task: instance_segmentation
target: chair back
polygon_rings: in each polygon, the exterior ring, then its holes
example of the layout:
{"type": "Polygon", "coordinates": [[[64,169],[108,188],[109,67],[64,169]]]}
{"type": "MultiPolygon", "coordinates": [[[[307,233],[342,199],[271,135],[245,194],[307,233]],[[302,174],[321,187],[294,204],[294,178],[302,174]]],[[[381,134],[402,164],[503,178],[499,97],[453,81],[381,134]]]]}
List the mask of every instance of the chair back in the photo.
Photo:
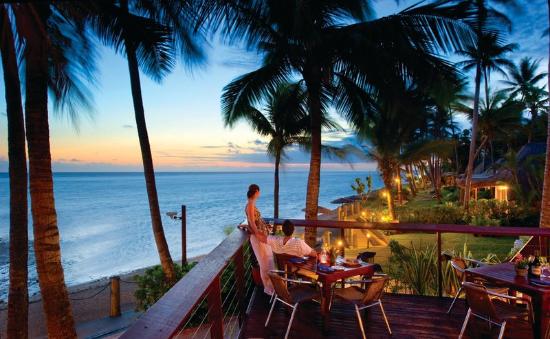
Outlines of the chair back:
{"type": "Polygon", "coordinates": [[[374,263],[374,258],[376,254],[376,252],[370,252],[366,251],[368,252],[363,252],[358,254],[356,258],[359,259],[364,262],[369,263],[374,263]]]}
{"type": "Polygon", "coordinates": [[[464,259],[457,257],[451,259],[451,265],[459,282],[460,282],[464,281],[465,277],[465,271],[467,267],[466,261],[464,259]]]}
{"type": "Polygon", "coordinates": [[[471,311],[477,315],[490,319],[497,320],[499,319],[494,306],[485,287],[481,285],[470,282],[464,282],[463,285],[466,294],[466,298],[471,311]]]}
{"type": "Polygon", "coordinates": [[[385,285],[389,279],[387,275],[381,275],[372,277],[372,282],[367,284],[362,301],[363,304],[367,305],[380,300],[384,292],[385,285]]]}
{"type": "Polygon", "coordinates": [[[281,299],[286,302],[290,304],[294,304],[291,296],[288,290],[286,282],[280,275],[274,272],[268,272],[268,276],[269,276],[274,288],[276,295],[281,299]]]}

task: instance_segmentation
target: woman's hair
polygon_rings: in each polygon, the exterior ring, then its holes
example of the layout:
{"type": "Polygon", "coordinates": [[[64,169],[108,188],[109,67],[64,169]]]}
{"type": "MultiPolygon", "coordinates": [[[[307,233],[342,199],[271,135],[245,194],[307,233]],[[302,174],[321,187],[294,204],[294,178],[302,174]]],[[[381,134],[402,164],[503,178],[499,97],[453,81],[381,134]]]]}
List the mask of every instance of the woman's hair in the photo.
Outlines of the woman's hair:
{"type": "Polygon", "coordinates": [[[248,189],[247,196],[247,198],[250,198],[254,196],[260,189],[258,185],[256,184],[251,184],[248,189]]]}

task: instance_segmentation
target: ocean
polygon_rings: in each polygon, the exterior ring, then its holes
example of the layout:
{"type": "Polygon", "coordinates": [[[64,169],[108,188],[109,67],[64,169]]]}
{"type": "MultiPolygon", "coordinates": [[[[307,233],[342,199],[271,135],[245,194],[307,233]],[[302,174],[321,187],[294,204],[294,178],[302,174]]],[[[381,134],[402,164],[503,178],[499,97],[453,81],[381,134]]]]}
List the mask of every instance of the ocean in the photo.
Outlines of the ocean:
{"type": "MultiPolygon", "coordinates": [[[[152,232],[143,173],[56,173],[54,177],[55,197],[61,241],[62,257],[66,283],[70,286],[117,274],[125,273],[159,263],[152,232]]],[[[235,226],[243,220],[247,186],[252,183],[260,185],[262,193],[257,205],[265,218],[273,215],[273,174],[269,172],[193,172],[173,173],[165,172],[156,174],[159,199],[165,233],[174,260],[181,258],[181,244],[180,221],[170,219],[165,213],[172,211],[180,211],[182,204],[187,206],[188,244],[188,257],[206,254],[225,238],[225,228],[235,226]]],[[[350,187],[356,177],[364,178],[372,174],[374,188],[382,187],[382,182],[376,172],[346,171],[338,172],[322,171],[319,205],[330,208],[336,207],[329,202],[339,197],[355,194],[350,187]]],[[[307,172],[282,171],[280,183],[280,217],[303,218],[302,210],[305,206],[307,172]]],[[[0,173],[0,300],[7,300],[9,262],[8,245],[9,227],[9,180],[6,173],[0,173]]],[[[32,250],[32,220],[29,224],[30,245],[29,272],[29,287],[31,295],[38,291],[35,262],[32,250]]]]}

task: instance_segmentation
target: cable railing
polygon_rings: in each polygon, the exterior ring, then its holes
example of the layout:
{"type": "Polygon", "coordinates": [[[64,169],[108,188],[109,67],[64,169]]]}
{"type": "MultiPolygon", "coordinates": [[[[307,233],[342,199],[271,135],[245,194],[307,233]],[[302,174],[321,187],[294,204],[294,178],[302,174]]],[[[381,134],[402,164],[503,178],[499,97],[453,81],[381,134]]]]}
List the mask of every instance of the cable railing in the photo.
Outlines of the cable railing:
{"type": "MultiPolygon", "coordinates": [[[[254,300],[255,288],[252,271],[255,260],[246,232],[236,229],[225,240],[204,258],[155,304],[141,316],[139,320],[123,334],[121,338],[236,338],[240,336],[247,317],[247,310],[254,300]]],[[[550,239],[550,229],[523,227],[506,227],[430,224],[390,223],[373,223],[346,221],[290,219],[297,228],[310,227],[334,231],[335,236],[329,239],[334,243],[339,242],[349,236],[349,230],[380,231],[391,239],[400,238],[402,244],[408,235],[424,235],[427,246],[432,246],[431,256],[434,261],[434,288],[427,292],[395,280],[391,287],[393,293],[430,294],[440,296],[450,296],[449,277],[453,273],[448,270],[446,255],[441,255],[449,248],[457,245],[450,240],[457,235],[486,238],[486,243],[510,247],[516,238],[522,236],[530,240],[519,249],[530,253],[536,249],[544,256],[548,255],[548,239],[550,239]]],[[[390,262],[393,253],[389,252],[388,247],[373,246],[369,249],[377,252],[376,260],[390,262]]],[[[366,248],[350,248],[345,250],[350,256],[366,248]]],[[[279,225],[284,219],[266,219],[266,221],[279,225]]],[[[367,252],[370,245],[367,241],[367,252]]]]}

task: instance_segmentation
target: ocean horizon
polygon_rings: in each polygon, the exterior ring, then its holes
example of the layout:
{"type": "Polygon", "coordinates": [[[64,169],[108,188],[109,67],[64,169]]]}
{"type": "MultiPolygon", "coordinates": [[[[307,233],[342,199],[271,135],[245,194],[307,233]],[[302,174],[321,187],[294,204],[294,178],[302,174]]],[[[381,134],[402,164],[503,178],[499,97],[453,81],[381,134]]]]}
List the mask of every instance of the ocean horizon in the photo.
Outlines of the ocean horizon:
{"type": "MultiPolygon", "coordinates": [[[[54,189],[61,243],[62,259],[67,286],[73,286],[113,275],[126,273],[159,263],[158,256],[152,232],[143,172],[54,172],[54,189]]],[[[187,205],[187,239],[188,258],[208,253],[226,237],[225,229],[244,221],[244,207],[246,203],[246,191],[249,184],[256,183],[261,187],[261,195],[257,206],[265,217],[273,216],[273,172],[252,170],[247,171],[186,171],[180,172],[164,171],[156,172],[157,187],[164,229],[173,260],[181,259],[181,244],[180,221],[170,219],[165,213],[173,211],[180,213],[181,205],[187,205]]],[[[280,176],[280,216],[284,218],[303,218],[308,171],[299,170],[283,170],[280,176]]],[[[329,208],[336,208],[329,202],[337,198],[354,194],[350,186],[357,176],[363,179],[370,174],[373,178],[373,189],[383,186],[378,173],[370,171],[350,171],[328,170],[322,172],[319,205],[329,208]]],[[[9,179],[7,173],[0,173],[0,260],[0,300],[6,300],[9,280],[9,179]]],[[[29,205],[29,290],[31,295],[38,292],[38,287],[32,243],[32,222],[29,205]]]]}

